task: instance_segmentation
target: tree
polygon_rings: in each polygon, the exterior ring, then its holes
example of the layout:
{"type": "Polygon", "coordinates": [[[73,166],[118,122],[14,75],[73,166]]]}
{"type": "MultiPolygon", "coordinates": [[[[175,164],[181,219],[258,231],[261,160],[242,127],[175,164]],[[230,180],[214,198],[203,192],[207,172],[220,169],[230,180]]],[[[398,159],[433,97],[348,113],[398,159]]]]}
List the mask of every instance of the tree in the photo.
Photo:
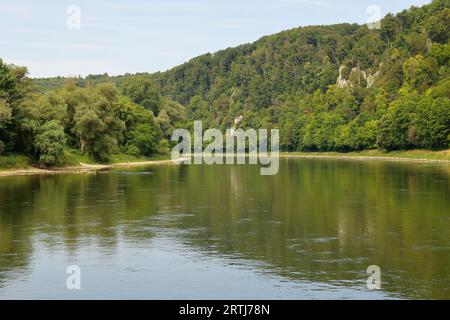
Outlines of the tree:
{"type": "Polygon", "coordinates": [[[356,128],[356,133],[353,137],[353,141],[352,145],[353,149],[359,150],[372,149],[376,149],[377,135],[377,120],[371,120],[364,123],[363,125],[356,128]]]}
{"type": "Polygon", "coordinates": [[[422,54],[426,54],[428,50],[427,45],[427,38],[426,34],[422,33],[415,33],[411,34],[406,37],[407,46],[412,55],[422,54]]]}
{"type": "Polygon", "coordinates": [[[187,107],[187,114],[188,118],[193,120],[200,121],[204,121],[204,127],[208,127],[210,120],[210,111],[208,103],[200,96],[198,95],[193,97],[192,98],[187,107]]]}
{"type": "Polygon", "coordinates": [[[441,45],[436,43],[431,46],[430,51],[430,55],[436,59],[440,65],[447,65],[450,60],[450,45],[446,44],[441,45]]]}
{"type": "Polygon", "coordinates": [[[125,126],[124,137],[124,143],[127,144],[130,137],[130,133],[133,129],[135,127],[140,124],[144,124],[148,123],[153,124],[155,121],[155,117],[151,111],[141,106],[134,103],[127,97],[120,97],[113,105],[115,115],[123,122],[125,126]]]}
{"type": "Polygon", "coordinates": [[[6,65],[0,58],[0,140],[3,152],[13,149],[16,147],[20,138],[19,132],[20,124],[20,105],[28,90],[28,83],[25,79],[27,72],[27,68],[19,67],[12,65],[6,65]]]}
{"type": "Polygon", "coordinates": [[[286,125],[281,128],[281,137],[283,137],[281,143],[281,149],[287,151],[293,151],[294,149],[294,145],[293,128],[294,126],[292,122],[287,122],[286,125]]]}
{"type": "Polygon", "coordinates": [[[175,129],[182,128],[186,127],[186,119],[187,121],[186,109],[184,106],[177,102],[171,100],[167,98],[164,98],[162,104],[160,113],[156,119],[156,122],[162,134],[165,138],[170,140],[171,135],[175,129]]]}
{"type": "Polygon", "coordinates": [[[158,153],[158,139],[160,134],[158,129],[154,123],[148,123],[146,124],[140,124],[133,128],[130,134],[129,146],[128,147],[132,146],[133,150],[139,149],[139,155],[149,156],[158,153]]]}
{"type": "Polygon", "coordinates": [[[157,116],[159,112],[161,102],[161,98],[158,87],[155,83],[149,76],[143,75],[136,76],[131,76],[126,79],[121,85],[123,94],[131,98],[133,102],[150,110],[157,116]]]}
{"type": "Polygon", "coordinates": [[[429,95],[435,98],[437,98],[441,97],[450,99],[450,78],[445,78],[439,82],[429,90],[429,95]]]}
{"type": "Polygon", "coordinates": [[[349,151],[352,147],[352,142],[351,129],[349,124],[345,124],[347,125],[341,125],[337,127],[336,132],[334,144],[337,150],[342,151],[349,151]]]}
{"type": "Polygon", "coordinates": [[[405,62],[403,67],[406,77],[405,81],[415,89],[416,89],[420,92],[424,92],[428,88],[437,80],[439,66],[435,58],[429,57],[425,57],[421,55],[417,55],[417,56],[410,58],[405,62]]]}
{"type": "Polygon", "coordinates": [[[397,34],[398,30],[398,24],[396,19],[393,14],[390,13],[384,17],[381,22],[381,33],[383,40],[385,40],[389,45],[396,34],[397,34]]]}
{"type": "Polygon", "coordinates": [[[4,128],[9,122],[11,120],[12,112],[12,111],[8,103],[4,100],[0,100],[0,128],[4,128]]]}
{"type": "Polygon", "coordinates": [[[430,97],[425,97],[418,103],[415,124],[419,143],[421,147],[436,149],[449,147],[450,123],[450,99],[446,98],[440,98],[434,99],[430,97]]]}
{"type": "Polygon", "coordinates": [[[157,153],[161,155],[166,155],[170,154],[170,145],[168,141],[169,140],[163,139],[158,143],[157,149],[157,153]]]}
{"type": "Polygon", "coordinates": [[[449,29],[450,21],[450,8],[446,7],[448,8],[443,9],[440,13],[430,18],[427,26],[427,30],[431,40],[438,42],[442,44],[446,44],[448,42],[450,33],[449,29]]]}
{"type": "Polygon", "coordinates": [[[67,114],[67,108],[64,99],[62,98],[54,92],[50,92],[40,95],[32,94],[28,95],[22,102],[16,113],[16,117],[20,119],[19,124],[16,128],[19,138],[17,139],[16,146],[20,148],[21,151],[27,154],[35,154],[36,152],[35,143],[37,134],[42,134],[42,129],[45,124],[54,120],[64,128],[63,123],[65,121],[67,114]]]}
{"type": "Polygon", "coordinates": [[[381,148],[388,150],[404,149],[410,147],[415,137],[410,135],[412,126],[417,103],[414,97],[408,97],[396,101],[392,103],[387,112],[379,121],[377,132],[377,145],[381,148]]]}
{"type": "MultiPolygon", "coordinates": [[[[20,72],[14,71],[17,67],[10,65],[5,65],[0,58],[0,99],[5,101],[11,104],[21,98],[21,90],[20,83],[25,75],[24,73],[21,77],[20,72]]],[[[24,70],[18,70],[22,72],[24,70]]]]}
{"type": "Polygon", "coordinates": [[[53,165],[60,159],[63,154],[66,142],[66,138],[63,126],[56,120],[52,120],[47,122],[41,127],[39,129],[34,141],[35,148],[38,156],[38,160],[39,164],[44,165],[53,165]]]}
{"type": "Polygon", "coordinates": [[[75,124],[75,131],[80,141],[80,148],[82,153],[88,154],[98,160],[103,161],[108,160],[114,149],[122,142],[125,125],[123,121],[118,118],[114,111],[114,105],[117,101],[116,90],[112,85],[100,85],[94,89],[89,89],[89,102],[78,105],[74,116],[75,124]]]}
{"type": "MultiPolygon", "coordinates": [[[[12,112],[11,108],[9,106],[6,101],[2,100],[0,100],[0,129],[4,129],[10,121],[11,120],[12,112]]],[[[5,151],[5,146],[4,142],[0,140],[0,155],[2,155],[5,151]]]]}

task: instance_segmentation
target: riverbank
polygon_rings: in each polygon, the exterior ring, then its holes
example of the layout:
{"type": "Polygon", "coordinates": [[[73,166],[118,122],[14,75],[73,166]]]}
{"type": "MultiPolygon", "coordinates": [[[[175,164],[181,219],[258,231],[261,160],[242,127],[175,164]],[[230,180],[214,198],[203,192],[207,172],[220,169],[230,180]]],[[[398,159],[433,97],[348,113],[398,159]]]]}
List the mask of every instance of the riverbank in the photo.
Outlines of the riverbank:
{"type": "Polygon", "coordinates": [[[31,166],[24,168],[4,169],[0,169],[0,177],[6,176],[27,175],[37,175],[60,174],[66,174],[75,173],[79,174],[88,173],[94,173],[100,170],[103,170],[115,168],[125,168],[141,166],[160,165],[177,165],[184,161],[184,158],[179,160],[147,160],[131,162],[125,162],[109,164],[91,164],[81,163],[77,165],[68,166],[43,169],[31,166]]]}
{"type": "Polygon", "coordinates": [[[435,151],[421,150],[395,151],[390,152],[377,150],[369,150],[365,151],[343,153],[335,152],[303,152],[281,153],[280,157],[291,158],[305,158],[338,159],[368,161],[380,161],[403,162],[430,163],[450,164],[450,150],[435,151]]]}
{"type": "MultiPolygon", "coordinates": [[[[14,155],[7,157],[0,157],[0,163],[7,163],[9,167],[0,167],[0,177],[5,176],[25,175],[83,173],[93,173],[102,170],[114,168],[122,168],[152,165],[178,165],[186,159],[172,160],[162,157],[151,159],[146,159],[140,160],[135,158],[131,159],[120,157],[115,158],[113,163],[107,164],[88,163],[80,162],[77,164],[51,168],[44,169],[33,167],[29,161],[23,156],[14,155]]],[[[450,150],[436,151],[417,150],[388,152],[376,150],[344,153],[332,152],[303,152],[281,153],[279,157],[286,158],[332,159],[368,161],[412,162],[419,163],[429,163],[450,164],[450,150]]]]}

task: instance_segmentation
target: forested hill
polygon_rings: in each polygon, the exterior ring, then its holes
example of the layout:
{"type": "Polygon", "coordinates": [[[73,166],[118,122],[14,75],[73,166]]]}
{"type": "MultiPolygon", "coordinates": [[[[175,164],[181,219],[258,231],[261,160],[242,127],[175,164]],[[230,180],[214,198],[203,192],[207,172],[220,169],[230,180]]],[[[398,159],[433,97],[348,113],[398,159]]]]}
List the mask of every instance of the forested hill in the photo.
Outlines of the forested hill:
{"type": "MultiPolygon", "coordinates": [[[[375,122],[381,119],[390,103],[403,104],[406,98],[414,99],[418,96],[431,95],[430,87],[436,97],[448,98],[449,86],[448,70],[450,18],[450,0],[441,0],[420,8],[412,8],[395,15],[387,15],[381,22],[381,30],[370,30],[366,25],[346,24],[298,28],[262,38],[256,42],[198,57],[167,72],[154,74],[154,78],[161,88],[162,93],[195,110],[196,117],[210,118],[214,125],[232,126],[233,119],[242,114],[244,118],[243,126],[263,127],[276,126],[283,130],[287,149],[351,149],[372,148],[376,146],[375,122]],[[360,135],[372,133],[372,137],[361,137],[360,141],[347,141],[357,135],[360,127],[360,135]],[[326,127],[335,128],[348,124],[339,132],[328,133],[326,127]],[[207,101],[201,111],[202,100],[207,101]]],[[[409,132],[409,137],[395,141],[380,142],[383,147],[392,148],[413,147],[414,132],[409,132]]],[[[446,146],[448,142],[445,130],[441,130],[443,141],[419,143],[424,147],[446,146]]]]}
{"type": "MultiPolygon", "coordinates": [[[[389,14],[381,20],[381,29],[369,29],[366,25],[346,24],[297,28],[262,38],[256,42],[197,57],[184,64],[165,72],[115,77],[99,75],[76,80],[81,86],[89,82],[115,82],[120,89],[132,79],[152,80],[158,93],[186,106],[187,121],[203,119],[206,125],[224,128],[232,126],[235,118],[243,116],[242,127],[280,128],[284,150],[338,150],[342,151],[368,149],[448,148],[450,136],[450,97],[449,60],[450,0],[435,0],[421,8],[413,7],[396,15],[389,14]]],[[[34,80],[41,89],[59,87],[64,79],[34,80]]],[[[154,112],[157,117],[161,109],[156,108],[154,112]]]]}
{"type": "Polygon", "coordinates": [[[367,81],[357,73],[364,72],[368,76],[373,75],[380,71],[387,76],[380,78],[378,83],[389,81],[387,88],[394,94],[404,78],[393,72],[392,66],[402,69],[404,61],[419,54],[427,55],[433,43],[447,44],[450,27],[449,20],[450,0],[439,0],[420,8],[413,7],[394,16],[390,13],[381,22],[381,30],[370,30],[366,25],[346,24],[298,28],[262,38],[256,42],[198,57],[166,72],[153,74],[154,78],[161,87],[162,93],[171,97],[184,104],[188,104],[192,96],[199,95],[211,102],[216,101],[223,94],[234,95],[234,99],[250,105],[255,110],[272,106],[276,97],[283,94],[311,94],[318,90],[325,93],[330,85],[335,84],[339,74],[339,67],[344,66],[342,74],[345,79],[349,79],[352,68],[358,69],[353,78],[359,86],[367,87],[367,81]]]}

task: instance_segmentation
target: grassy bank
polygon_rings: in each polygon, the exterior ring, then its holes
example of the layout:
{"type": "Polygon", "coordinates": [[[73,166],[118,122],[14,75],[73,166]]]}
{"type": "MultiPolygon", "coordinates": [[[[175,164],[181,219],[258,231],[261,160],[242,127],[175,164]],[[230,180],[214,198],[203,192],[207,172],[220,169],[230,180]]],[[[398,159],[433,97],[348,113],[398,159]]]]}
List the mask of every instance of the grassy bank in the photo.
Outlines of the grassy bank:
{"type": "Polygon", "coordinates": [[[15,154],[11,154],[11,155],[4,156],[0,156],[0,170],[15,169],[22,169],[30,167],[32,164],[32,162],[30,158],[24,155],[15,154]]]}
{"type": "Polygon", "coordinates": [[[392,158],[422,160],[441,160],[450,161],[450,149],[448,150],[437,151],[421,150],[391,151],[391,152],[379,150],[368,150],[364,151],[343,153],[337,152],[300,152],[282,153],[282,156],[314,156],[321,157],[319,156],[328,157],[343,157],[382,158],[392,158]]]}
{"type": "Polygon", "coordinates": [[[58,168],[70,167],[79,165],[83,164],[94,165],[111,165],[120,163],[135,162],[143,162],[154,161],[167,160],[171,157],[157,155],[148,157],[144,156],[137,157],[132,155],[124,154],[113,154],[108,161],[104,162],[99,162],[92,158],[86,155],[82,154],[77,150],[66,150],[61,160],[54,166],[58,168]]]}
{"type": "MultiPolygon", "coordinates": [[[[102,165],[108,165],[132,163],[158,161],[170,160],[170,156],[163,156],[159,155],[148,157],[140,157],[124,154],[114,154],[106,163],[101,163],[75,150],[65,150],[62,158],[51,168],[56,169],[73,168],[78,166],[93,165],[91,166],[102,165]]],[[[12,155],[0,156],[0,171],[16,170],[23,169],[31,169],[37,167],[32,158],[26,155],[14,154],[10,154],[12,155]]]]}
{"type": "MultiPolygon", "coordinates": [[[[343,153],[335,152],[285,152],[281,153],[281,157],[303,157],[318,158],[322,157],[331,158],[361,158],[361,160],[370,159],[376,160],[379,159],[400,159],[404,161],[420,161],[420,160],[433,162],[437,161],[450,162],[450,150],[437,151],[421,150],[395,151],[390,152],[377,150],[369,150],[365,151],[343,153]]],[[[169,156],[136,157],[131,155],[121,154],[114,154],[107,163],[100,163],[89,157],[73,150],[66,150],[62,159],[53,167],[47,171],[53,171],[68,169],[73,170],[78,167],[82,169],[87,168],[93,169],[97,166],[111,166],[118,165],[127,166],[127,164],[134,165],[141,163],[162,162],[170,160],[169,156]]],[[[38,170],[33,163],[32,159],[24,155],[14,154],[6,156],[0,156],[0,173],[5,173],[17,170],[18,173],[22,172],[34,172],[31,170],[38,170]]]]}

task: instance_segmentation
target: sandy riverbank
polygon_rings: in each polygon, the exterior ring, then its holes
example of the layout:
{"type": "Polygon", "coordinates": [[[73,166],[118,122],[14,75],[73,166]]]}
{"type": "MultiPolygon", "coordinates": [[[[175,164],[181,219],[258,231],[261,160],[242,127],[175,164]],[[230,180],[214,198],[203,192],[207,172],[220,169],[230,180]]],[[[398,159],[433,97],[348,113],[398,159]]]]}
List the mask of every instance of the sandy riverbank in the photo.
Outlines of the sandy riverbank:
{"type": "Polygon", "coordinates": [[[159,165],[178,165],[186,159],[180,159],[178,160],[159,160],[136,162],[128,162],[112,164],[86,164],[82,163],[77,166],[70,166],[58,168],[53,168],[43,169],[32,167],[21,169],[12,169],[0,170],[0,177],[5,176],[28,175],[46,175],[50,174],[89,173],[93,173],[102,170],[113,168],[122,168],[142,166],[159,165]]]}

